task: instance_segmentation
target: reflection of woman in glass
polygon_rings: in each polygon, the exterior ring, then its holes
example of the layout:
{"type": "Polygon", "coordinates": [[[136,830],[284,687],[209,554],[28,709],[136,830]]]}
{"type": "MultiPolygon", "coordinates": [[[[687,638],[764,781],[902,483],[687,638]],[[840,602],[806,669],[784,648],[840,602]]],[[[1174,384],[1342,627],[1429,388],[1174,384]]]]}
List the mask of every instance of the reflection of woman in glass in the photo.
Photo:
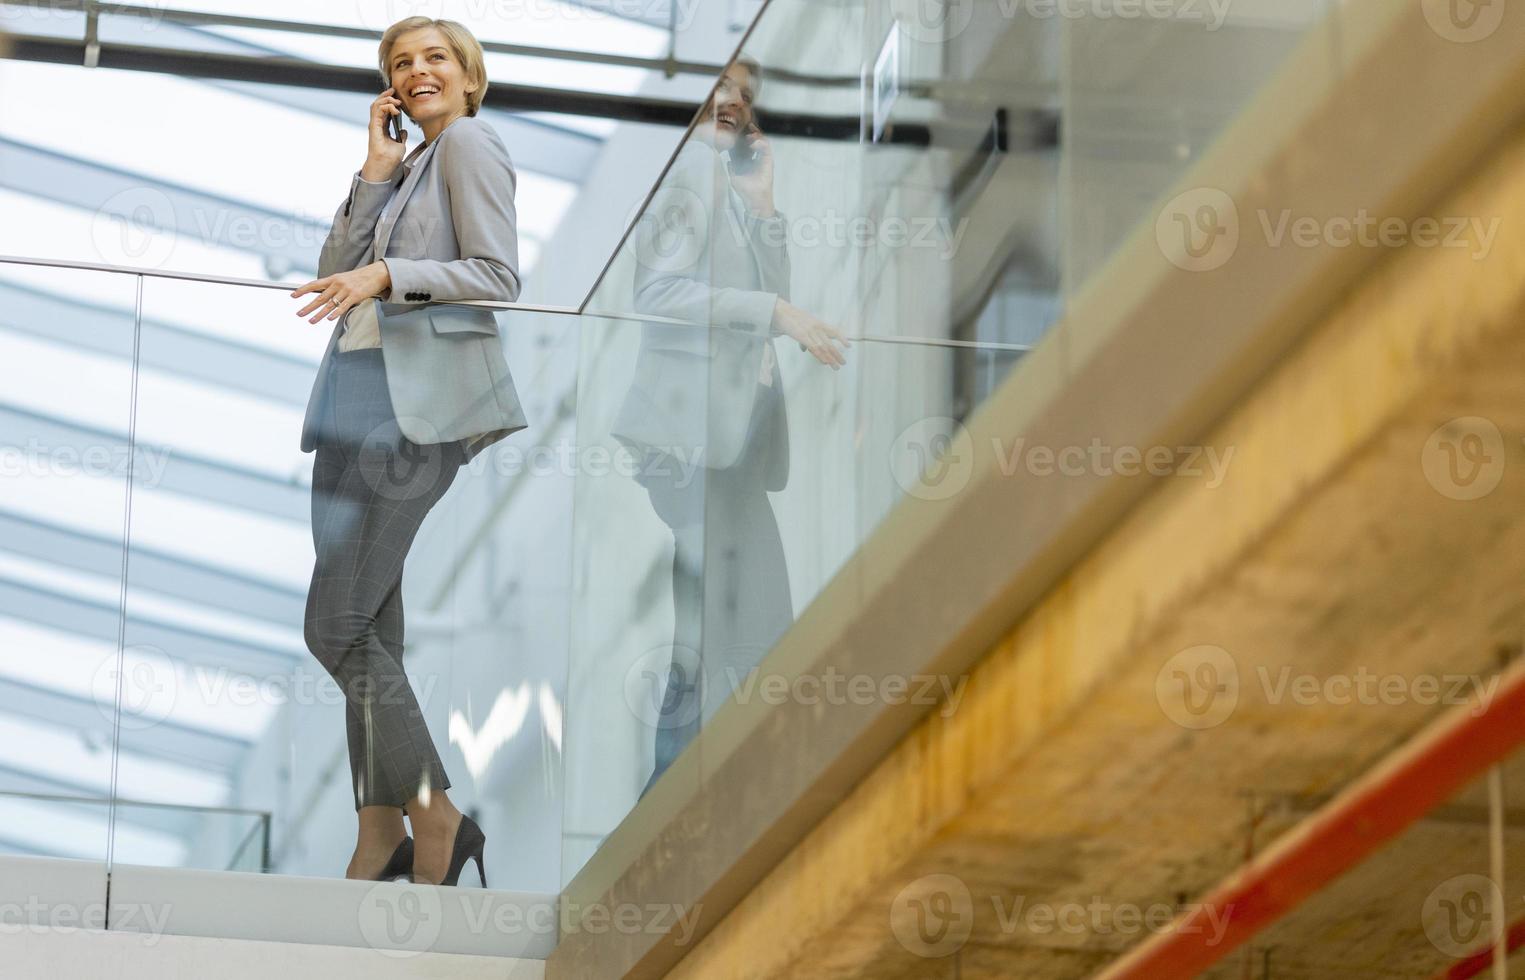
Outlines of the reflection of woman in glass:
{"type": "Polygon", "coordinates": [[[631,386],[612,433],[638,454],[640,479],[657,514],[673,532],[674,644],[656,737],[656,763],[648,788],[695,735],[700,725],[791,624],[793,612],[781,536],[766,492],[783,488],[788,478],[789,450],[785,402],[772,337],[787,335],[834,370],[843,364],[846,342],[836,330],[789,302],[790,268],[787,221],[773,206],[773,150],[757,124],[752,106],[762,79],[757,63],[744,58],[729,66],[636,230],[636,311],[690,323],[645,322],[631,386]]]}
{"type": "Polygon", "coordinates": [[[403,668],[403,562],[426,515],[448,490],[460,467],[487,445],[525,426],[490,309],[434,305],[459,300],[513,301],[519,292],[513,167],[493,126],[477,116],[487,86],[482,47],[465,27],[417,16],[389,27],[380,44],[380,68],[390,86],[370,107],[368,156],[335,220],[321,254],[318,278],[291,295],[317,294],[297,315],[336,322],[312,392],[302,436],[303,451],[316,450],[313,479],[313,534],[317,557],[307,602],[306,643],[346,697],[346,725],[359,837],[345,876],[365,880],[410,875],[417,881],[454,885],[468,858],[475,858],[482,881],[483,833],[444,793],[450,784],[403,668]],[[425,142],[404,159],[404,144],[385,134],[386,121],[405,112],[422,129],[425,142]]]}

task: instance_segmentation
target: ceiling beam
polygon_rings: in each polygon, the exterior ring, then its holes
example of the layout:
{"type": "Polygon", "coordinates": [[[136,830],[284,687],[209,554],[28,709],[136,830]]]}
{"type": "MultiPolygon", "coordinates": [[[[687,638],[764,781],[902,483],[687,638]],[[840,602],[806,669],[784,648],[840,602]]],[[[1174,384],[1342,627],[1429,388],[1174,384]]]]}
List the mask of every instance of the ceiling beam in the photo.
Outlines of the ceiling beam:
{"type": "MultiPolygon", "coordinates": [[[[283,587],[218,567],[183,558],[135,544],[128,572],[134,589],[186,600],[214,609],[289,627],[301,622],[305,611],[305,590],[283,587]]],[[[0,512],[0,550],[84,574],[120,579],[122,560],[122,540],[95,535],[37,519],[0,512]]]]}
{"type": "MultiPolygon", "coordinates": [[[[285,676],[307,651],[263,645],[209,633],[135,613],[129,600],[125,636],[127,646],[154,648],[173,660],[260,677],[285,676]]],[[[0,615],[113,644],[118,643],[120,611],[116,603],[108,603],[10,579],[0,578],[0,615]]]]}
{"type": "MultiPolygon", "coordinates": [[[[97,67],[297,87],[305,89],[360,92],[375,96],[379,90],[375,69],[319,64],[294,58],[254,57],[143,46],[102,43],[97,67]]],[[[495,82],[487,91],[483,104],[487,107],[517,112],[536,111],[612,119],[627,122],[688,126],[697,106],[691,102],[495,82]]],[[[34,35],[11,35],[7,59],[79,66],[85,64],[86,48],[84,41],[34,35]]]]}
{"type": "Polygon", "coordinates": [[[0,185],[22,194],[48,200],[103,216],[115,216],[141,223],[146,216],[167,227],[163,230],[212,246],[259,255],[270,269],[315,269],[318,245],[327,235],[328,225],[239,200],[202,192],[140,173],[73,156],[0,136],[0,185]],[[154,195],[161,195],[171,203],[173,213],[161,215],[152,209],[143,209],[140,204],[154,195]],[[251,235],[249,228],[276,226],[290,231],[285,235],[251,235]],[[136,208],[139,213],[114,211],[106,205],[121,194],[129,211],[136,208]]]}
{"type": "MultiPolygon", "coordinates": [[[[241,739],[185,725],[167,719],[151,726],[124,730],[120,749],[130,754],[198,771],[215,771],[219,778],[232,773],[244,759],[250,743],[241,739]]],[[[93,699],[0,676],[0,716],[20,718],[84,736],[88,733],[108,744],[113,739],[111,718],[106,706],[98,705],[93,699]]],[[[99,793],[99,786],[80,784],[81,792],[99,793]]]]}
{"type": "MultiPolygon", "coordinates": [[[[311,490],[307,485],[261,472],[197,456],[178,447],[146,444],[140,437],[135,448],[135,493],[146,488],[148,479],[155,480],[151,490],[180,494],[211,504],[254,513],[306,526],[311,518],[311,490]],[[145,469],[144,457],[162,462],[162,471],[145,469]]],[[[112,474],[126,484],[126,459],[125,412],[122,432],[68,422],[51,415],[9,407],[0,402],[0,433],[20,447],[24,435],[28,445],[43,447],[40,451],[61,461],[63,450],[71,451],[80,461],[89,459],[85,454],[97,450],[110,454],[110,464],[102,469],[119,468],[121,472],[112,474]]]]}
{"type": "MultiPolygon", "coordinates": [[[[191,330],[152,316],[154,290],[177,288],[156,283],[146,286],[143,330],[137,355],[139,365],[208,384],[219,390],[235,391],[297,409],[305,407],[317,369],[317,362],[285,353],[191,330]]],[[[133,351],[133,311],[0,280],[0,325],[74,349],[91,351],[125,359],[121,370],[128,372],[133,351]]],[[[5,141],[0,138],[0,171],[11,186],[15,186],[14,171],[8,171],[5,141]]],[[[248,294],[242,286],[229,285],[224,288],[229,303],[248,294]]],[[[81,282],[101,282],[101,273],[81,271],[81,282]]],[[[125,285],[120,292],[124,301],[131,299],[125,285]]],[[[49,173],[48,165],[42,165],[41,172],[49,173]]]]}
{"type": "MultiPolygon", "coordinates": [[[[184,838],[195,832],[198,819],[208,816],[204,811],[170,807],[160,807],[138,804],[117,807],[114,819],[144,830],[184,838]]],[[[0,765],[0,799],[16,796],[27,798],[32,794],[92,797],[99,797],[99,788],[53,775],[45,775],[0,765]]],[[[30,799],[29,801],[46,805],[67,806],[88,806],[94,799],[82,799],[78,801],[43,799],[30,799]]],[[[100,796],[98,806],[104,811],[107,805],[107,798],[100,796]]]]}

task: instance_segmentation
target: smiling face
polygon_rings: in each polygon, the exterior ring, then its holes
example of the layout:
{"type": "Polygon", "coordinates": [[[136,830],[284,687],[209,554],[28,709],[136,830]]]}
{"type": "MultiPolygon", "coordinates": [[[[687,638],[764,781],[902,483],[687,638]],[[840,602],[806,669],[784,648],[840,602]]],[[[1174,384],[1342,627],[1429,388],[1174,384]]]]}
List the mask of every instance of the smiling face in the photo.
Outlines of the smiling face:
{"type": "Polygon", "coordinates": [[[475,91],[476,85],[468,79],[464,66],[449,44],[448,39],[435,27],[406,32],[398,37],[390,53],[390,80],[409,117],[429,132],[431,121],[441,123],[466,113],[468,92],[475,91]]]}
{"type": "Polygon", "coordinates": [[[753,104],[755,89],[752,73],[745,65],[733,64],[727,68],[696,131],[699,136],[712,144],[718,152],[731,150],[753,122],[753,104]]]}

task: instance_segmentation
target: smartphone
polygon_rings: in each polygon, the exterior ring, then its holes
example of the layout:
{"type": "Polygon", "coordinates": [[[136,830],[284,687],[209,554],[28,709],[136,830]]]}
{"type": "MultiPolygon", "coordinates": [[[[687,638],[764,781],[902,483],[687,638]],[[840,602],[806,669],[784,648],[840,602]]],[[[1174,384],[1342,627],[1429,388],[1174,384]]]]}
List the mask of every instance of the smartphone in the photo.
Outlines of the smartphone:
{"type": "Polygon", "coordinates": [[[761,154],[755,147],[755,139],[761,136],[761,132],[756,123],[752,121],[742,136],[740,142],[731,150],[732,169],[735,174],[746,174],[755,170],[760,161],[761,154]]]}
{"type": "Polygon", "coordinates": [[[406,132],[402,126],[402,112],[395,114],[388,113],[385,122],[386,132],[393,141],[401,143],[406,141],[406,132]]]}

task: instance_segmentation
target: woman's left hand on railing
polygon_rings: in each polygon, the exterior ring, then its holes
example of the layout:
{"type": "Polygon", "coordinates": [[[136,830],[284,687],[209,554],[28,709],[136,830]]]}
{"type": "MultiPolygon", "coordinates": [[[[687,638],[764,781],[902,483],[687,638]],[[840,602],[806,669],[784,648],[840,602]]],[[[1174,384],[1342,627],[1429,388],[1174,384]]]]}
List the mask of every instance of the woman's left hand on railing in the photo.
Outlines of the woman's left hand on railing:
{"type": "Polygon", "coordinates": [[[319,312],[308,321],[315,324],[326,317],[329,321],[338,319],[359,302],[370,297],[383,295],[391,289],[391,278],[385,262],[379,260],[361,268],[317,279],[303,285],[290,294],[294,298],[313,291],[320,294],[295,315],[306,317],[314,311],[319,312]]]}

